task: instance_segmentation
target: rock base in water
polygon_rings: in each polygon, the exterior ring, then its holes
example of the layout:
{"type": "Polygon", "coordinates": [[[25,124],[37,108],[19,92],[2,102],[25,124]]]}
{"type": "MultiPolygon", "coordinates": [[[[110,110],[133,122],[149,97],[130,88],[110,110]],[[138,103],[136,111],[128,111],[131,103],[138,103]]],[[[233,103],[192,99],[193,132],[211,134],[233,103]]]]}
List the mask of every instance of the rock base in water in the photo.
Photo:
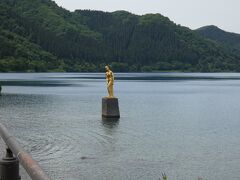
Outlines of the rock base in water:
{"type": "Polygon", "coordinates": [[[119,106],[118,102],[118,98],[111,98],[105,97],[103,98],[102,99],[102,116],[106,118],[120,118],[119,106]]]}

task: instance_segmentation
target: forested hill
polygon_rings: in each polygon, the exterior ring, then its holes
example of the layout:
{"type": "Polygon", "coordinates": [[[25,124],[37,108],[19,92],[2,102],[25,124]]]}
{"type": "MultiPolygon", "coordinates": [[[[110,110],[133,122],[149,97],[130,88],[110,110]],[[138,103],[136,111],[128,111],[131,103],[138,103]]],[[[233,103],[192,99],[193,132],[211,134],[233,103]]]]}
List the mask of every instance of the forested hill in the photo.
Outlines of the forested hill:
{"type": "Polygon", "coordinates": [[[104,64],[110,64],[115,71],[169,71],[173,70],[182,71],[201,71],[205,72],[224,71],[240,71],[240,55],[219,42],[208,39],[204,37],[197,32],[193,31],[188,28],[177,25],[165,17],[159,14],[150,14],[139,16],[123,11],[118,11],[111,13],[98,11],[78,10],[74,12],[70,12],[62,8],[57,6],[55,2],[48,0],[0,0],[0,71],[70,71],[83,72],[88,71],[92,72],[104,70],[104,64]]]}
{"type": "Polygon", "coordinates": [[[227,32],[215,26],[211,25],[212,26],[208,26],[202,27],[196,30],[199,34],[206,38],[213,40],[226,46],[233,49],[233,50],[238,51],[239,51],[240,54],[240,34],[233,33],[229,32],[227,32]]]}

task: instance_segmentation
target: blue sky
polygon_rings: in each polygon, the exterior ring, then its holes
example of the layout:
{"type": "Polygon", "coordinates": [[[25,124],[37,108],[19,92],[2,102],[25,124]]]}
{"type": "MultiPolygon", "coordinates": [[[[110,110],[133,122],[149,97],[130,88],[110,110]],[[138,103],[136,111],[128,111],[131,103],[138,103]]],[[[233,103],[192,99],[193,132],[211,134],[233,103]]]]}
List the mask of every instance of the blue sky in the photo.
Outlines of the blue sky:
{"type": "Polygon", "coordinates": [[[227,31],[239,33],[240,35],[240,0],[121,0],[117,1],[111,0],[54,0],[57,4],[69,10],[73,11],[76,9],[87,9],[107,11],[111,12],[118,10],[125,10],[140,15],[148,13],[159,13],[170,18],[173,21],[178,24],[189,27],[192,29],[195,29],[207,25],[215,25],[227,31]]]}

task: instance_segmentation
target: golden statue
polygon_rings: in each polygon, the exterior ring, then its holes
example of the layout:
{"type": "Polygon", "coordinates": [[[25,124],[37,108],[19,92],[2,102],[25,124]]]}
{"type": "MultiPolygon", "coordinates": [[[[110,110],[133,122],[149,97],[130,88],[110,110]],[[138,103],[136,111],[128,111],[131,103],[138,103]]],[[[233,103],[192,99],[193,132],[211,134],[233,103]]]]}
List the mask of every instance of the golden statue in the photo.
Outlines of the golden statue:
{"type": "Polygon", "coordinates": [[[114,84],[114,75],[112,71],[110,70],[109,66],[105,66],[106,72],[106,78],[107,86],[108,94],[108,98],[114,98],[113,86],[114,84]]]}

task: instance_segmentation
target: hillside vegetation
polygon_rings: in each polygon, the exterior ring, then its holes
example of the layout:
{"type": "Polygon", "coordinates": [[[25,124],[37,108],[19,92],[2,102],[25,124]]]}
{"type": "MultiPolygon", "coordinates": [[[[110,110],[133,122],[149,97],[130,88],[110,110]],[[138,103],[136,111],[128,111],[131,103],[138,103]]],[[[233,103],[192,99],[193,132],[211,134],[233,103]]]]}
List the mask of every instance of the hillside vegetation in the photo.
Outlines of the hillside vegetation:
{"type": "Polygon", "coordinates": [[[197,34],[198,33],[205,38],[212,39],[210,40],[216,41],[216,42],[221,44],[228,48],[233,50],[233,52],[240,54],[240,34],[233,33],[229,32],[227,32],[215,26],[211,25],[212,26],[208,26],[202,27],[196,30],[197,34]]]}
{"type": "Polygon", "coordinates": [[[142,16],[138,16],[124,11],[118,11],[111,13],[98,11],[78,10],[74,12],[70,12],[62,8],[57,6],[55,2],[48,0],[0,0],[0,71],[8,72],[11,71],[55,71],[88,72],[104,71],[104,64],[110,64],[114,70],[119,72],[128,71],[134,72],[139,71],[198,71],[205,72],[228,71],[240,71],[240,57],[239,53],[226,46],[221,43],[202,36],[201,34],[188,28],[177,25],[165,17],[160,14],[147,14],[142,16]]]}

